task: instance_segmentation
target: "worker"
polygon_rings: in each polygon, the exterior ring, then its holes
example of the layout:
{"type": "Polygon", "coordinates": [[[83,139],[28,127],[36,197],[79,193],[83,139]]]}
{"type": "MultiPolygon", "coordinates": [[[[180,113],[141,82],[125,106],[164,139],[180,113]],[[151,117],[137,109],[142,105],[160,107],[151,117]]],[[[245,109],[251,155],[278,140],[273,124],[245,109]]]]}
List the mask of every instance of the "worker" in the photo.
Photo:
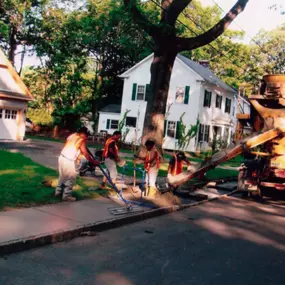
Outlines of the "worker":
{"type": "Polygon", "coordinates": [[[186,157],[184,152],[180,151],[179,152],[173,155],[169,162],[168,170],[168,174],[167,178],[168,184],[170,188],[173,191],[174,195],[178,187],[178,185],[172,184],[170,182],[173,178],[183,172],[183,163],[185,163],[186,164],[188,169],[192,168],[191,167],[191,164],[187,158],[186,157]]]}
{"type": "Polygon", "coordinates": [[[139,156],[135,155],[135,159],[136,158],[143,161],[144,162],[144,166],[146,173],[147,195],[150,196],[156,196],[157,192],[156,184],[156,180],[157,178],[161,160],[161,156],[155,145],[155,141],[151,139],[149,139],[145,142],[145,146],[146,150],[143,154],[137,155],[139,156]]]}
{"type": "Polygon", "coordinates": [[[59,168],[59,177],[58,184],[55,191],[55,197],[62,197],[62,201],[76,201],[76,198],[72,197],[72,193],[73,187],[76,182],[76,177],[77,173],[76,168],[76,163],[80,155],[84,155],[87,160],[95,166],[99,166],[100,162],[92,158],[86,144],[88,137],[88,131],[86,127],[81,127],[76,133],[72,134],[68,137],[62,150],[58,160],[59,168]]]}
{"type": "MultiPolygon", "coordinates": [[[[118,173],[116,163],[120,163],[119,153],[119,149],[117,144],[121,137],[121,132],[119,131],[115,131],[112,136],[108,139],[107,139],[105,143],[103,152],[103,156],[105,160],[105,165],[108,171],[110,177],[113,183],[116,183],[116,181],[118,173]]],[[[107,180],[105,176],[103,176],[103,180],[101,186],[104,188],[106,186],[106,182],[107,180]]]]}

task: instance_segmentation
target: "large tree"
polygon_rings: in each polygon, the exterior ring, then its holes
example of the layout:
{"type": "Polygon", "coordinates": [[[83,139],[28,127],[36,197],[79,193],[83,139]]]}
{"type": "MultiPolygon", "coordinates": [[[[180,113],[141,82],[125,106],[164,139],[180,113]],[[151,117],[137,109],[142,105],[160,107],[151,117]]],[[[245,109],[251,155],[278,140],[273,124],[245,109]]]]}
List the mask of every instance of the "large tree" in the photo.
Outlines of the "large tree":
{"type": "Polygon", "coordinates": [[[176,23],[178,18],[193,0],[172,0],[150,1],[156,3],[161,6],[161,14],[159,23],[155,23],[146,17],[140,4],[141,1],[135,0],[123,0],[126,9],[132,16],[134,21],[145,31],[150,35],[154,43],[154,58],[151,67],[151,74],[150,91],[145,118],[142,143],[149,138],[154,138],[158,145],[162,146],[163,138],[164,120],[170,79],[174,62],[176,57],[179,52],[193,50],[199,47],[207,45],[223,34],[229,25],[244,9],[249,0],[238,0],[226,15],[213,26],[201,34],[193,37],[184,38],[177,35],[176,23]]]}
{"type": "Polygon", "coordinates": [[[258,70],[259,68],[260,75],[267,73],[285,73],[285,23],[276,29],[269,31],[261,30],[256,37],[255,42],[259,45],[252,46],[252,51],[255,55],[255,65],[258,70]]]}

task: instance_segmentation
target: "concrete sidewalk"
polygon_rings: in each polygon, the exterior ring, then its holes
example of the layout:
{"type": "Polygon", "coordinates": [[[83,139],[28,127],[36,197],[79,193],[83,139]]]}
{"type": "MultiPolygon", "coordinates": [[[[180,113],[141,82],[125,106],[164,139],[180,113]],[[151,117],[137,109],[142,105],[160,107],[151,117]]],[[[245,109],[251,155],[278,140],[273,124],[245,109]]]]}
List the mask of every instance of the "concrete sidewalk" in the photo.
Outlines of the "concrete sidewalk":
{"type": "MultiPolygon", "coordinates": [[[[78,236],[85,232],[94,230],[99,231],[105,229],[116,227],[121,222],[126,223],[131,222],[132,217],[139,214],[135,212],[128,214],[115,216],[110,213],[109,208],[122,207],[108,198],[102,198],[94,200],[86,200],[70,203],[61,203],[52,205],[48,205],[25,209],[22,209],[0,212],[0,255],[6,254],[34,247],[64,240],[78,236]]],[[[150,210],[147,208],[142,208],[139,216],[150,210]]]]}

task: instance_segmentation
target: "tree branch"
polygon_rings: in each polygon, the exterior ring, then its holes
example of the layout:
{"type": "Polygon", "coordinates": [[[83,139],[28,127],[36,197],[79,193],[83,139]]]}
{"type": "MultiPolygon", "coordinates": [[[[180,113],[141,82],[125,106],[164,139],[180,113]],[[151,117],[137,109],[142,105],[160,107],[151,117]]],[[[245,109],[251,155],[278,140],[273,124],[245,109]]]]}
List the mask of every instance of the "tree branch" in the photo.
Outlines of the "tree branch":
{"type": "Polygon", "coordinates": [[[177,19],[179,15],[192,1],[193,0],[162,0],[161,4],[163,9],[162,12],[161,19],[161,23],[166,23],[170,25],[174,26],[177,19]]]}
{"type": "Polygon", "coordinates": [[[177,37],[176,40],[176,47],[178,52],[185,50],[191,50],[208,44],[220,36],[227,28],[236,17],[243,11],[247,4],[249,0],[238,0],[234,6],[231,9],[225,16],[225,17],[218,22],[215,26],[203,34],[193,38],[183,38],[177,37]]]}
{"type": "Polygon", "coordinates": [[[150,22],[149,21],[145,15],[140,11],[136,5],[136,1],[134,0],[123,0],[125,6],[127,10],[131,15],[134,21],[151,36],[155,36],[158,34],[159,28],[150,22]]]}

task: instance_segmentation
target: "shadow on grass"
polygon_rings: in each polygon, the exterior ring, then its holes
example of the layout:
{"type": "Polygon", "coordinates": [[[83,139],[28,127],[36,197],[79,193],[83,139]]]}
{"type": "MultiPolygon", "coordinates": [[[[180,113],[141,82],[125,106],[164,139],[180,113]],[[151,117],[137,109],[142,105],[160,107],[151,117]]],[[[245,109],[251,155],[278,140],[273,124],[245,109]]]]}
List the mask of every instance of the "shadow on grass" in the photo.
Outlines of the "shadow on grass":
{"type": "MultiPolygon", "coordinates": [[[[19,153],[11,153],[7,151],[0,150],[0,210],[10,208],[29,207],[60,202],[60,199],[54,197],[54,188],[56,187],[58,179],[58,175],[57,171],[48,168],[34,162],[30,159],[19,153]]],[[[99,182],[94,180],[87,181],[86,179],[78,178],[77,183],[74,188],[74,196],[79,200],[89,198],[95,199],[105,194],[104,191],[89,191],[88,189],[91,187],[95,188],[99,186],[99,182]]]]}

